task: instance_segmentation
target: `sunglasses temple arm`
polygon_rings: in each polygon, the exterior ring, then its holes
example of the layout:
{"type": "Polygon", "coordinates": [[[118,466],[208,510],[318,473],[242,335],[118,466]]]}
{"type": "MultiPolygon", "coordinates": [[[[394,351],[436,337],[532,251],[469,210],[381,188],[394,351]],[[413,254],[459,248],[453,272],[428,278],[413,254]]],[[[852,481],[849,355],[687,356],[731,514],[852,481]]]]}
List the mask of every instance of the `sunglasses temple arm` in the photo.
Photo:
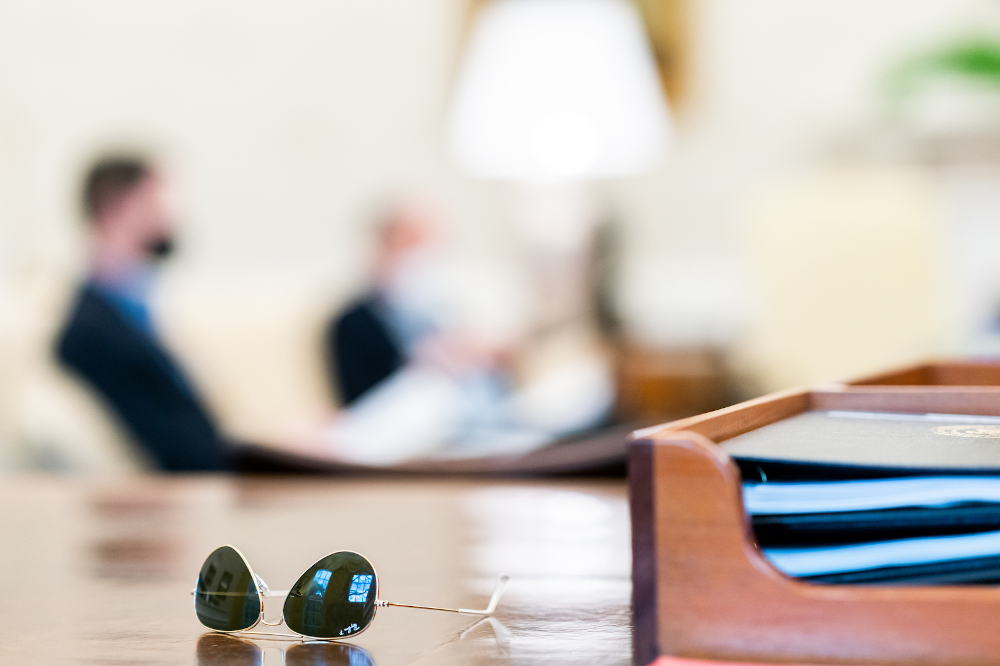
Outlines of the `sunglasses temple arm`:
{"type": "MultiPolygon", "coordinates": [[[[289,590],[275,590],[263,589],[259,591],[263,594],[261,595],[267,598],[274,597],[284,597],[289,594],[289,590]]],[[[196,594],[196,588],[192,589],[190,593],[192,596],[196,594]]],[[[236,593],[237,596],[242,596],[242,593],[236,593]]],[[[222,594],[217,592],[215,594],[222,594]]]]}
{"type": "Polygon", "coordinates": [[[458,609],[434,607],[397,603],[380,600],[376,602],[376,606],[383,607],[389,607],[389,606],[450,612],[454,612],[462,614],[488,616],[493,614],[498,604],[506,586],[509,580],[508,576],[504,575],[499,578],[491,599],[487,608],[480,610],[458,608],[458,609]]]}

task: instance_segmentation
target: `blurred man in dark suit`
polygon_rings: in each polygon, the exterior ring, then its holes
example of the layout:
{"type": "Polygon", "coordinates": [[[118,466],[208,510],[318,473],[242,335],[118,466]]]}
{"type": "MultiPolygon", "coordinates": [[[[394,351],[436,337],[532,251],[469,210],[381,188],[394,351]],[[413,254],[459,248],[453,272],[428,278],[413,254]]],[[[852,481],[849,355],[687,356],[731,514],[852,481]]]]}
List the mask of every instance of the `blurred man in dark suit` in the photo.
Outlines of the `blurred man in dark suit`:
{"type": "Polygon", "coordinates": [[[424,287],[425,251],[432,243],[435,227],[427,212],[415,205],[394,207],[384,218],[379,235],[373,288],[332,319],[326,331],[326,344],[328,371],[335,393],[339,394],[342,405],[348,406],[403,367],[413,356],[416,348],[424,339],[437,331],[434,308],[420,292],[424,287]]]}
{"type": "Polygon", "coordinates": [[[155,275],[155,263],[168,255],[172,248],[172,230],[163,199],[160,175],[141,158],[117,157],[98,161],[87,174],[83,190],[83,205],[91,233],[91,259],[89,275],[79,291],[57,343],[57,355],[64,364],[75,371],[100,392],[148,454],[163,470],[181,471],[225,469],[227,449],[193,386],[159,339],[149,310],[148,297],[155,275]]]}

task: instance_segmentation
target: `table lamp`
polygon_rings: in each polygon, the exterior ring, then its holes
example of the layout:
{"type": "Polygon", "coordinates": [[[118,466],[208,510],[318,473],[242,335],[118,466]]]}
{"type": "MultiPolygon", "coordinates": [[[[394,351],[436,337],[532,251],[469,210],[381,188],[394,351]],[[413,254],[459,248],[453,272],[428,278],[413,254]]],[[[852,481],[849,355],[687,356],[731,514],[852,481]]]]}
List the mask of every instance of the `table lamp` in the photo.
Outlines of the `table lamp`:
{"type": "MultiPolygon", "coordinates": [[[[626,0],[493,0],[477,17],[458,79],[448,127],[449,148],[460,168],[473,177],[518,183],[519,223],[523,239],[533,254],[542,254],[548,276],[561,272],[552,270],[553,257],[575,267],[556,280],[587,301],[580,275],[597,216],[588,185],[595,180],[637,175],[653,169],[664,154],[670,133],[669,113],[642,21],[635,7],[626,0]]],[[[561,296],[549,293],[546,302],[578,301],[563,287],[561,296]]]]}

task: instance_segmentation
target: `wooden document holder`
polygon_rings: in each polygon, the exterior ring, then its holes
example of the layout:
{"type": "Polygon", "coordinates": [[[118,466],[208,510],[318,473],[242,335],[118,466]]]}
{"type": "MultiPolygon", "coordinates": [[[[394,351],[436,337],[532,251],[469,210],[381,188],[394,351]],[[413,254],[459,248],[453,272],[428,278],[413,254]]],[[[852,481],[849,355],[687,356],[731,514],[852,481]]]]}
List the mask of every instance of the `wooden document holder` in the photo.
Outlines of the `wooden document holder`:
{"type": "Polygon", "coordinates": [[[1000,362],[982,360],[984,361],[951,361],[929,362],[908,366],[848,381],[845,385],[857,388],[874,387],[955,387],[959,386],[993,388],[1000,391],[1000,362]]]}
{"type": "Polygon", "coordinates": [[[939,390],[929,393],[884,390],[876,394],[833,389],[789,392],[755,400],[712,413],[637,432],[630,450],[630,474],[633,556],[634,655],[637,666],[647,665],[661,655],[708,659],[777,663],[950,664],[1000,664],[1000,587],[924,586],[896,587],[815,585],[782,575],[761,554],[742,503],[741,480],[736,465],[716,443],[807,410],[856,410],[1000,415],[998,394],[970,389],[939,390]]]}

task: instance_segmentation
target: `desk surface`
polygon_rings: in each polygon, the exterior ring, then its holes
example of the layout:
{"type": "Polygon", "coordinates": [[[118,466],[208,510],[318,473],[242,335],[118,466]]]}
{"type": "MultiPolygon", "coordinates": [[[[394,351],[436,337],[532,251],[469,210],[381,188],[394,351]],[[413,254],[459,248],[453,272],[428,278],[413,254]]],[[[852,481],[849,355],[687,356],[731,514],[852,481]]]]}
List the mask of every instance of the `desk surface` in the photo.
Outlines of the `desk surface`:
{"type": "MultiPolygon", "coordinates": [[[[188,477],[145,477],[116,480],[84,480],[41,477],[0,479],[0,566],[4,592],[0,612],[5,635],[0,642],[1,664],[277,664],[336,664],[393,666],[399,664],[628,664],[631,660],[629,529],[626,486],[622,481],[572,482],[486,482],[188,477]],[[190,593],[202,560],[214,547],[228,543],[239,547],[270,587],[286,589],[314,561],[334,550],[355,550],[366,555],[378,569],[382,600],[453,607],[484,607],[498,574],[509,574],[512,580],[493,620],[474,625],[474,617],[399,608],[380,609],[370,629],[349,645],[240,640],[208,632],[195,620],[190,593]]],[[[272,622],[280,616],[281,600],[267,600],[264,618],[272,622]]]]}

